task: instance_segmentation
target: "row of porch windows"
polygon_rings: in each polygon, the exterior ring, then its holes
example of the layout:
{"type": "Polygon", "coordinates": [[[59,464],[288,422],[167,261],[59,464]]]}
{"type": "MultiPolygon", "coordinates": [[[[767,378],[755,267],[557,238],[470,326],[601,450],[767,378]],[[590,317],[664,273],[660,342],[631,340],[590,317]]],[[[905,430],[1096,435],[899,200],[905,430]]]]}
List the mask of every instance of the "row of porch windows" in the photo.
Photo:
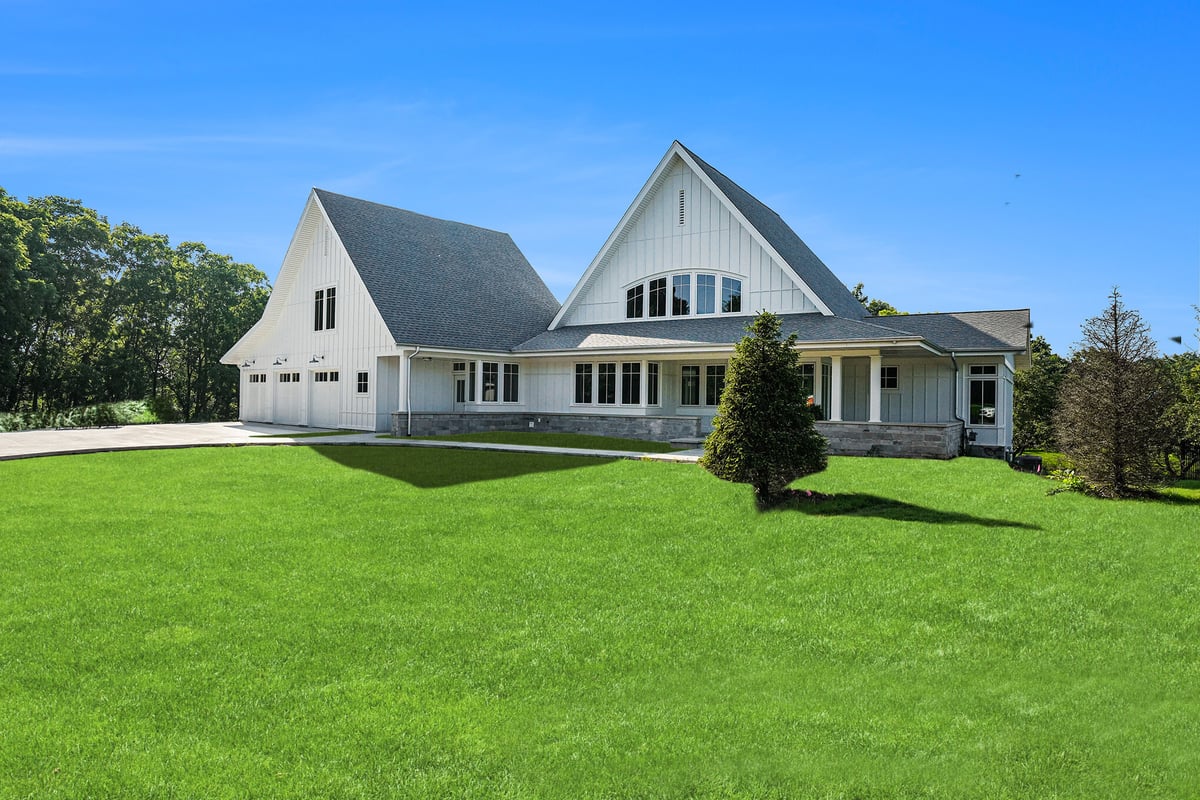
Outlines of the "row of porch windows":
{"type": "MultiPolygon", "coordinates": [[[[520,372],[518,363],[485,362],[481,363],[483,388],[480,398],[481,402],[497,402],[500,397],[504,403],[519,403],[520,372]]],[[[477,381],[476,362],[453,362],[453,370],[455,374],[455,403],[475,402],[477,391],[477,381]]]]}
{"type": "MultiPolygon", "coordinates": [[[[647,406],[660,406],[661,364],[648,361],[643,379],[641,362],[598,362],[574,364],[574,405],[641,405],[644,380],[647,406]]],[[[684,406],[717,406],[724,388],[727,365],[681,365],[679,405],[684,406]]],[[[969,369],[970,425],[996,425],[997,370],[995,365],[971,365],[969,369]]],[[[497,402],[498,396],[505,403],[519,403],[519,365],[514,363],[482,362],[483,389],[480,402],[497,402]]],[[[456,402],[475,402],[477,375],[474,362],[454,362],[456,402]]],[[[899,371],[897,366],[882,366],[879,389],[884,390],[899,390],[899,371]]],[[[815,391],[815,364],[801,364],[803,376],[802,393],[812,398],[815,391]]],[[[830,379],[829,365],[822,365],[822,374],[825,387],[830,379]]],[[[819,405],[828,398],[825,390],[825,397],[812,399],[819,405]]]]}
{"type": "MultiPolygon", "coordinates": [[[[669,275],[670,289],[670,316],[708,315],[718,313],[741,313],[742,280],[721,275],[720,306],[717,302],[717,275],[705,273],[669,275]],[[695,277],[695,295],[693,299],[692,284],[695,277]]],[[[626,319],[659,318],[668,316],[668,277],[661,277],[627,288],[626,319]]]]}

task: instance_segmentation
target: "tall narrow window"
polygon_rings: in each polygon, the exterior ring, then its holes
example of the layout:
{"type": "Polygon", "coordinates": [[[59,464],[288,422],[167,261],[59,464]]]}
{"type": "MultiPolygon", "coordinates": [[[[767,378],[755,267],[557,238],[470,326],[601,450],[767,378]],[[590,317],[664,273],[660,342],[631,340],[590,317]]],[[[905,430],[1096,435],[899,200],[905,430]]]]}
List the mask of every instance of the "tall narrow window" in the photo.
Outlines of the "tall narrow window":
{"type": "Polygon", "coordinates": [[[815,381],[815,365],[811,363],[800,364],[801,384],[801,393],[804,398],[812,397],[814,393],[815,381]]]}
{"type": "Polygon", "coordinates": [[[503,396],[504,402],[514,403],[518,402],[519,394],[519,365],[506,363],[504,366],[504,383],[503,396]]]}
{"type": "Polygon", "coordinates": [[[575,403],[580,404],[588,404],[592,403],[593,392],[592,383],[592,375],[593,369],[591,363],[579,363],[575,365],[575,403]]]}
{"type": "Polygon", "coordinates": [[[325,329],[330,330],[335,329],[336,293],[336,289],[333,287],[326,289],[325,308],[325,329]]]}
{"type": "Polygon", "coordinates": [[[497,387],[499,376],[499,366],[497,362],[483,362],[483,385],[482,402],[496,402],[498,398],[497,391],[497,387]]]}
{"type": "Polygon", "coordinates": [[[715,298],[716,276],[711,274],[698,274],[696,278],[696,314],[710,314],[715,313],[715,298]]]}
{"type": "Polygon", "coordinates": [[[475,402],[477,394],[477,375],[476,366],[478,362],[472,361],[466,363],[468,370],[468,393],[467,398],[469,402],[475,402]]]}
{"type": "Polygon", "coordinates": [[[672,316],[681,316],[688,315],[690,310],[690,275],[676,275],[672,277],[672,316]]]}
{"type": "Polygon", "coordinates": [[[364,371],[357,372],[356,385],[356,390],[358,394],[367,394],[369,389],[369,373],[364,371]]]}
{"type": "Polygon", "coordinates": [[[647,364],[647,378],[646,382],[647,404],[653,406],[659,405],[659,369],[660,365],[656,362],[651,362],[647,364]]]}
{"type": "Polygon", "coordinates": [[[666,277],[654,279],[650,281],[649,300],[649,317],[662,317],[666,316],[666,277]]]}
{"type": "Polygon", "coordinates": [[[639,284],[632,287],[627,290],[627,318],[641,318],[644,314],[644,284],[639,284]]]}
{"type": "Polygon", "coordinates": [[[725,376],[726,369],[725,365],[711,365],[706,367],[706,376],[705,405],[712,406],[718,405],[724,388],[725,376]]]}
{"type": "Polygon", "coordinates": [[[681,371],[681,384],[680,405],[699,406],[700,392],[700,366],[682,366],[681,371]]]}
{"type": "Polygon", "coordinates": [[[641,401],[640,392],[641,363],[622,363],[622,404],[638,405],[641,401]]]}
{"type": "Polygon", "coordinates": [[[324,298],[325,294],[324,290],[316,290],[314,302],[314,331],[320,331],[324,329],[324,298]]]}
{"type": "Polygon", "coordinates": [[[597,402],[601,404],[616,404],[616,363],[600,363],[598,366],[598,395],[597,402]]]}
{"type": "Polygon", "coordinates": [[[970,378],[969,385],[970,413],[970,425],[996,425],[997,381],[995,377],[997,373],[995,365],[972,365],[969,369],[970,378]]]}
{"type": "Polygon", "coordinates": [[[741,303],[742,283],[740,280],[727,277],[722,277],[722,305],[721,309],[723,313],[740,313],[741,309],[741,303]]]}

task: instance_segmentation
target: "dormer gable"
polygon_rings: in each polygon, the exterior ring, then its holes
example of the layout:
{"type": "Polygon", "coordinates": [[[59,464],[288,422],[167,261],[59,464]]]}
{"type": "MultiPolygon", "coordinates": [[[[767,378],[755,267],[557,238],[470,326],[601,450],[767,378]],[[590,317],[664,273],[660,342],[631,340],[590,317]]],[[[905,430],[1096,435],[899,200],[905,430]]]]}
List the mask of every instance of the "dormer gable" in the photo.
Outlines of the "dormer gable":
{"type": "Polygon", "coordinates": [[[773,211],[676,141],[672,144],[563,305],[549,328],[568,325],[729,314],[750,315],[763,308],[780,313],[813,313],[859,318],[865,313],[846,288],[773,211]]]}

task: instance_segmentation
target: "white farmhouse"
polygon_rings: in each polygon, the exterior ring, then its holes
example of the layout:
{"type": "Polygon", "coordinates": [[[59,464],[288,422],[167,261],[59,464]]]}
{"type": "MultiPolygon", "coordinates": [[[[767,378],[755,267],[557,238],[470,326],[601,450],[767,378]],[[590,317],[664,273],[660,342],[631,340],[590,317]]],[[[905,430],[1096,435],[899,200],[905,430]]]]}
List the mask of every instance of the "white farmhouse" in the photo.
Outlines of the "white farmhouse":
{"type": "Polygon", "coordinates": [[[728,359],[751,317],[761,308],[780,314],[785,335],[796,331],[812,397],[833,453],[952,457],[969,445],[997,455],[1012,445],[1012,374],[1028,352],[1028,309],[871,317],[780,216],[676,141],[667,152],[561,307],[508,235],[313,189],[262,318],[222,359],[240,367],[242,420],[383,431],[414,436],[493,429],[570,431],[667,440],[702,437],[712,426],[728,359]]]}

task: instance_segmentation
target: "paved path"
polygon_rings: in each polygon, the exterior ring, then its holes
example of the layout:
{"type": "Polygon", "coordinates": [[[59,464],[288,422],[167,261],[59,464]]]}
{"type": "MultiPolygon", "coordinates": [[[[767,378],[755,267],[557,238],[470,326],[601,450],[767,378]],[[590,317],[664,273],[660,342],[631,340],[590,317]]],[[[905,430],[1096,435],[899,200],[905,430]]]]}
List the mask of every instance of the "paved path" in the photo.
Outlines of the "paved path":
{"type": "Polygon", "coordinates": [[[315,429],[252,423],[224,422],[210,423],[136,425],[102,428],[47,430],[0,433],[0,461],[43,456],[129,450],[162,449],[230,445],[259,446],[305,446],[347,444],[378,446],[398,446],[545,453],[612,458],[641,459],[694,463],[703,450],[696,450],[656,453],[430,440],[381,438],[375,433],[359,433],[314,437],[301,435],[313,433],[315,429]]]}

